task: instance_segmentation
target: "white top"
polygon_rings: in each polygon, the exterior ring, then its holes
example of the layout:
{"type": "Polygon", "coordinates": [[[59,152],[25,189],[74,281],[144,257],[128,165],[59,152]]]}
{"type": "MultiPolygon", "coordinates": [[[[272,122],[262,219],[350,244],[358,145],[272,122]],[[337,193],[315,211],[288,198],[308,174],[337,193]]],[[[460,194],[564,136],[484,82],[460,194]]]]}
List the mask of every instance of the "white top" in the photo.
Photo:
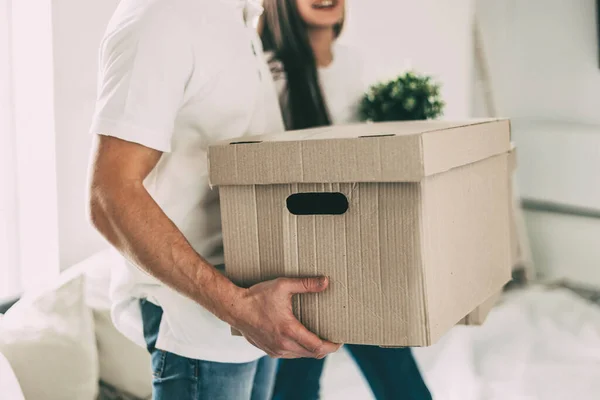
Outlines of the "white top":
{"type": "MultiPolygon", "coordinates": [[[[145,181],[147,190],[168,216],[178,227],[197,252],[214,264],[223,263],[223,251],[218,194],[209,188],[206,151],[212,142],[246,135],[279,132],[284,129],[270,73],[262,55],[260,40],[251,25],[244,22],[243,15],[253,18],[257,16],[257,6],[241,0],[122,0],[110,22],[101,46],[98,97],[95,116],[91,128],[92,133],[110,135],[165,152],[158,164],[145,181]]],[[[191,358],[220,362],[248,362],[265,355],[242,338],[232,336],[229,327],[200,306],[123,260],[113,267],[111,283],[112,313],[115,324],[120,331],[136,343],[145,346],[138,298],[144,297],[161,306],[164,311],[157,342],[157,348],[191,358]]]]}
{"type": "MultiPolygon", "coordinates": [[[[359,118],[358,111],[360,102],[367,88],[364,80],[362,59],[358,53],[347,47],[336,43],[333,50],[333,61],[326,67],[318,68],[319,79],[322,92],[333,124],[344,124],[358,122],[359,118]]],[[[284,119],[288,125],[291,119],[287,109],[287,99],[286,80],[281,63],[273,58],[272,52],[267,52],[266,57],[269,62],[269,66],[274,78],[284,119]]]]}

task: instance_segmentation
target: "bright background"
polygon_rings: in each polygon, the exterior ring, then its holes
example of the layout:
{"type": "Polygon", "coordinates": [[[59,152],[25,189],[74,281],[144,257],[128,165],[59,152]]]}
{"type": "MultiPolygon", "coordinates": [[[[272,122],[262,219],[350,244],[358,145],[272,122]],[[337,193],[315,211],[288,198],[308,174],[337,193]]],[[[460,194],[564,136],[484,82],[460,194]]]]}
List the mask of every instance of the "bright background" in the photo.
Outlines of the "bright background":
{"type": "MultiPolygon", "coordinates": [[[[364,54],[368,77],[373,81],[395,75],[409,67],[433,75],[443,83],[443,94],[447,104],[446,117],[455,119],[488,114],[482,90],[489,89],[497,115],[514,118],[514,138],[519,147],[519,190],[529,205],[525,212],[537,269],[546,278],[567,277],[575,281],[600,286],[600,220],[592,217],[600,212],[600,74],[594,0],[452,0],[349,0],[348,22],[341,40],[364,54]],[[482,66],[474,61],[473,20],[477,22],[489,77],[481,74],[482,66]],[[575,212],[557,212],[554,206],[565,207],[575,212]],[[574,216],[583,210],[588,217],[574,216]]],[[[90,141],[88,130],[94,103],[98,44],[117,0],[3,0],[0,9],[0,297],[13,294],[45,280],[107,245],[88,224],[85,208],[85,190],[90,141]]]]}

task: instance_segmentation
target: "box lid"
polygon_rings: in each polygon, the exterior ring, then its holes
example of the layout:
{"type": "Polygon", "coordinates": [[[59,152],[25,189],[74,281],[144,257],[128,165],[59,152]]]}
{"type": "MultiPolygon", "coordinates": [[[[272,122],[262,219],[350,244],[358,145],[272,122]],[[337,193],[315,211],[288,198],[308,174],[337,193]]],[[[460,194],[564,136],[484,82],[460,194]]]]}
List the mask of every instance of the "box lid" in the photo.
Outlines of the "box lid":
{"type": "Polygon", "coordinates": [[[341,125],[287,132],[270,135],[250,136],[218,143],[209,147],[208,153],[210,185],[236,185],[257,184],[351,182],[417,182],[426,177],[510,151],[510,121],[506,119],[481,119],[466,121],[408,121],[341,125]]]}

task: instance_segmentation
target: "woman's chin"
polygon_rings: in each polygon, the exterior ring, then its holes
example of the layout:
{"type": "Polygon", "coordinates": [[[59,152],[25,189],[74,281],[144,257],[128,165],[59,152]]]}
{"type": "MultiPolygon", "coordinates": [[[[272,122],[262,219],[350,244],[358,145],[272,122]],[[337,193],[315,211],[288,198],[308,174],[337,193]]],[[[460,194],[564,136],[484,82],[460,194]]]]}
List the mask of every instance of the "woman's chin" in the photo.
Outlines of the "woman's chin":
{"type": "Polygon", "coordinates": [[[333,18],[329,19],[321,19],[317,21],[312,22],[308,25],[310,30],[311,29],[320,30],[332,29],[332,30],[340,23],[340,19],[338,18],[333,18]]]}

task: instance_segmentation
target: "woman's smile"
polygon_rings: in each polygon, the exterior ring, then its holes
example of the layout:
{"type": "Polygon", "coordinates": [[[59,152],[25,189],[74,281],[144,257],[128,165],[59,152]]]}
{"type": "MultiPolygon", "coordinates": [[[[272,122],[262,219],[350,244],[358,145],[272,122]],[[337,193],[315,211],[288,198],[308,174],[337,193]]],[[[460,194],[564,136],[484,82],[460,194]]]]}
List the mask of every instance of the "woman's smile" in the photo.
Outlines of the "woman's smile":
{"type": "Polygon", "coordinates": [[[314,2],[313,1],[312,8],[315,9],[321,10],[326,9],[331,9],[336,7],[338,2],[337,0],[318,0],[314,2]]]}

